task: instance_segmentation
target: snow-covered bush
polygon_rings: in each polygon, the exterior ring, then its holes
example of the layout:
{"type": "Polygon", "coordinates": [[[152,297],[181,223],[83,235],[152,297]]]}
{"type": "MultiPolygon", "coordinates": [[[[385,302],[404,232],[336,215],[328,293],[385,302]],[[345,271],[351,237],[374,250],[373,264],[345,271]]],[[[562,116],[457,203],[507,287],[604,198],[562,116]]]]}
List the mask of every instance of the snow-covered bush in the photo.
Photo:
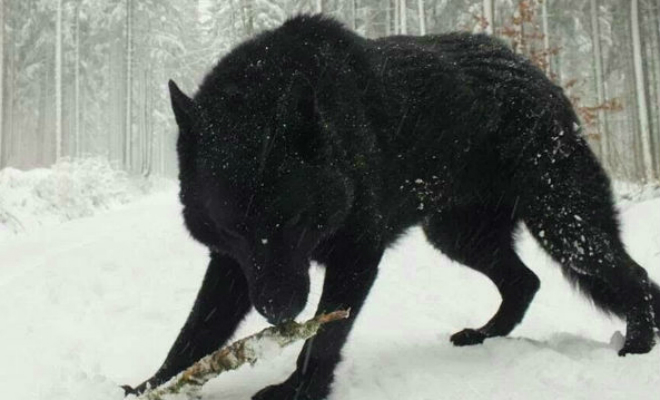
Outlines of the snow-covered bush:
{"type": "Polygon", "coordinates": [[[660,185],[657,183],[643,184],[621,181],[614,181],[613,185],[616,199],[620,206],[626,209],[629,204],[645,201],[656,198],[660,198],[660,185]]]}
{"type": "Polygon", "coordinates": [[[0,171],[0,231],[7,230],[18,232],[35,225],[51,222],[60,222],[92,215],[99,211],[123,204],[154,190],[166,186],[165,180],[156,178],[133,177],[114,167],[105,158],[88,158],[77,160],[63,159],[52,167],[23,171],[12,168],[6,168],[0,171]]]}

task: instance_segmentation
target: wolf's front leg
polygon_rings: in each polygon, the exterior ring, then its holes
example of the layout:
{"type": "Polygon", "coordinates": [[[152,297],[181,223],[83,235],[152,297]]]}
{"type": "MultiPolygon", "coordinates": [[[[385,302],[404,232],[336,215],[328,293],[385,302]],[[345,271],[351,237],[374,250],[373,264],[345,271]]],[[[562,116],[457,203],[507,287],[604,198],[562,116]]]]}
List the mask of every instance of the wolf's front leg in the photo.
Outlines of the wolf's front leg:
{"type": "Polygon", "coordinates": [[[355,320],[368,294],[377,274],[377,268],[383,253],[382,246],[361,243],[359,244],[349,239],[343,238],[336,240],[331,247],[333,249],[326,260],[326,272],[322,296],[318,307],[317,314],[343,309],[350,309],[351,314],[349,319],[331,323],[324,326],[318,334],[306,342],[298,358],[296,371],[283,383],[267,387],[256,394],[253,400],[320,400],[328,396],[335,368],[340,360],[340,353],[355,320]]]}
{"type": "Polygon", "coordinates": [[[159,370],[152,377],[135,388],[124,386],[126,394],[138,394],[144,392],[149,386],[154,387],[162,384],[206,355],[218,349],[234,332],[240,322],[250,310],[251,304],[249,299],[247,282],[237,262],[226,256],[212,253],[210,262],[196,300],[187,320],[159,370]]]}

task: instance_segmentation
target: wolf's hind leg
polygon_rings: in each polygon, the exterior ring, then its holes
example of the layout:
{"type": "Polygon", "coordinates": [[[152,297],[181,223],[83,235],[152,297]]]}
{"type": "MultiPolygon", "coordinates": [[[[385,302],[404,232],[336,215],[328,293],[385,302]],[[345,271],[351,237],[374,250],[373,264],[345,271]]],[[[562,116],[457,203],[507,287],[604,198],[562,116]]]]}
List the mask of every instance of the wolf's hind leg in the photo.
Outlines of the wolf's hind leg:
{"type": "Polygon", "coordinates": [[[456,346],[470,345],[482,343],[487,337],[504,336],[511,332],[517,324],[521,322],[527,309],[540,285],[538,277],[524,265],[513,249],[513,232],[517,221],[511,217],[514,211],[510,209],[473,207],[453,210],[447,213],[438,214],[427,220],[424,229],[429,240],[435,247],[452,259],[486,275],[496,286],[502,298],[500,306],[494,316],[483,326],[477,329],[467,328],[451,336],[451,340],[456,346]]]}

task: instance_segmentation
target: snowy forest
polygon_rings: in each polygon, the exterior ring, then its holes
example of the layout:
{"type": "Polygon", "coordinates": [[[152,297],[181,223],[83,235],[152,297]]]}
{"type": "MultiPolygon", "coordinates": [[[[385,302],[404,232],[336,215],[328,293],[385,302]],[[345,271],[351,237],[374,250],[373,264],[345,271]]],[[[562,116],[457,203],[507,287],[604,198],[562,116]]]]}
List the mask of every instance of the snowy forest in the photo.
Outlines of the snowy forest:
{"type": "Polygon", "coordinates": [[[461,400],[659,400],[660,377],[660,337],[660,41],[660,0],[0,0],[0,400],[155,400],[150,391],[134,396],[153,382],[156,386],[217,347],[248,337],[233,347],[256,365],[218,375],[178,375],[204,385],[175,395],[192,399],[461,400]],[[383,39],[394,47],[352,46],[361,40],[340,40],[346,31],[318,18],[301,18],[268,37],[244,62],[232,63],[193,101],[189,101],[214,65],[240,43],[301,13],[328,15],[368,39],[392,35],[433,35],[459,31],[498,36],[565,90],[582,122],[580,127],[556,89],[528,65],[487,38],[453,34],[446,42],[471,45],[466,63],[436,40],[383,39]],[[250,336],[277,322],[305,321],[320,313],[347,309],[351,315],[311,339],[283,349],[250,336]],[[611,197],[606,178],[581,139],[585,138],[612,178],[611,197]],[[318,81],[298,79],[299,65],[313,64],[318,81]],[[179,181],[175,109],[183,134],[179,143],[182,171],[179,181]],[[300,34],[330,26],[318,42],[300,34]],[[238,89],[259,99],[248,103],[234,100],[238,89]],[[507,140],[481,140],[494,132],[507,140]],[[430,48],[434,58],[414,58],[430,48]],[[331,51],[315,53],[319,41],[331,51]],[[217,103],[217,117],[205,118],[217,103]],[[320,54],[323,62],[307,62],[320,54]]]}
{"type": "Polygon", "coordinates": [[[173,78],[192,94],[207,70],[234,45],[260,31],[278,26],[290,15],[320,12],[338,19],[368,38],[397,34],[426,35],[459,30],[490,33],[505,39],[519,52],[526,54],[569,93],[586,127],[590,143],[612,175],[619,180],[639,183],[657,181],[660,174],[660,3],[656,0],[186,0],[1,0],[0,13],[0,168],[8,166],[24,169],[51,165],[61,158],[106,157],[119,168],[138,174],[174,175],[176,168],[174,145],[176,131],[166,91],[167,80],[173,78]]]}

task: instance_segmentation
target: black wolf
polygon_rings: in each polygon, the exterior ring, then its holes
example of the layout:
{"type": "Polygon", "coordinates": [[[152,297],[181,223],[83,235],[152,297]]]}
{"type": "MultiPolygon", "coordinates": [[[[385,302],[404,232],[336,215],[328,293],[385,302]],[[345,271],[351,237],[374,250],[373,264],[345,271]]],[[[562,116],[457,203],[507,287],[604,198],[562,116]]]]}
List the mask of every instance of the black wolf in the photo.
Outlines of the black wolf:
{"type": "Polygon", "coordinates": [[[503,300],[496,314],[482,328],[461,330],[450,338],[455,345],[474,345],[490,337],[506,335],[519,323],[539,287],[539,278],[520,261],[513,248],[513,232],[521,221],[562,268],[566,277],[601,309],[627,320],[627,337],[620,354],[649,352],[654,345],[660,307],[660,290],[625,250],[621,240],[608,177],[583,138],[579,121],[561,88],[549,81],[539,69],[492,37],[462,33],[423,37],[399,36],[370,40],[358,36],[335,21],[318,16],[299,16],[236,47],[208,74],[192,100],[170,82],[172,105],[180,131],[177,145],[184,221],[192,236],[210,249],[210,263],[193,309],[161,368],[134,392],[165,381],[227,340],[252,306],[273,324],[296,317],[308,299],[310,259],[325,265],[326,275],[318,312],[351,308],[351,319],[330,325],[302,349],[295,372],[284,383],[263,389],[253,398],[274,400],[303,399],[318,400],[327,397],[341,349],[375,279],[382,254],[406,228],[421,223],[430,242],[449,257],[488,276],[497,287],[503,300]]]}

